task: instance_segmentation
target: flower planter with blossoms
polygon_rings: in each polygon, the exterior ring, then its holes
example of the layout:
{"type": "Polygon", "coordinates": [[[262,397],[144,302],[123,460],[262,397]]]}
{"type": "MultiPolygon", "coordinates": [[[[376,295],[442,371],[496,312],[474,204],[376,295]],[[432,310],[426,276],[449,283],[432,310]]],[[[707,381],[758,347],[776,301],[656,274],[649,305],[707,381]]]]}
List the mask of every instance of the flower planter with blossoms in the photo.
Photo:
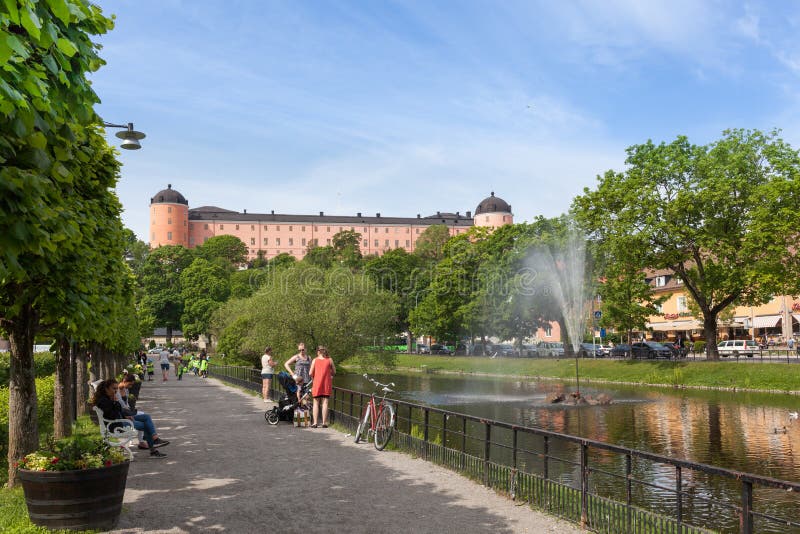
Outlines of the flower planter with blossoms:
{"type": "Polygon", "coordinates": [[[108,446],[97,436],[76,435],[50,444],[44,449],[26,456],[18,464],[18,477],[22,484],[30,519],[33,524],[53,529],[87,530],[111,530],[117,525],[121,511],[129,466],[129,461],[121,448],[108,446]]]}

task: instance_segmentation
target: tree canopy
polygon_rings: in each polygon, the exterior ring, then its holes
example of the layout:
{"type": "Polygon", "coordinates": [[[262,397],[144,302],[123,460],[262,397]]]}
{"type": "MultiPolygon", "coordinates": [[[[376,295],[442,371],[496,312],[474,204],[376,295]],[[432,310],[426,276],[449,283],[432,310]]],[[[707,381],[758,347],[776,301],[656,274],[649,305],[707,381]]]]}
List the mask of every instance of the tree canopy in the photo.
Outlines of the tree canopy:
{"type": "Polygon", "coordinates": [[[755,305],[766,302],[775,294],[797,294],[800,277],[800,263],[797,253],[797,229],[800,225],[800,156],[774,132],[765,134],[756,130],[725,130],[721,139],[704,146],[693,145],[683,135],[670,143],[656,144],[649,142],[628,148],[625,172],[609,171],[599,178],[596,190],[587,190],[573,202],[574,213],[609,259],[637,268],[671,269],[681,280],[702,314],[707,345],[716,358],[717,319],[720,313],[732,304],[755,305]]]}

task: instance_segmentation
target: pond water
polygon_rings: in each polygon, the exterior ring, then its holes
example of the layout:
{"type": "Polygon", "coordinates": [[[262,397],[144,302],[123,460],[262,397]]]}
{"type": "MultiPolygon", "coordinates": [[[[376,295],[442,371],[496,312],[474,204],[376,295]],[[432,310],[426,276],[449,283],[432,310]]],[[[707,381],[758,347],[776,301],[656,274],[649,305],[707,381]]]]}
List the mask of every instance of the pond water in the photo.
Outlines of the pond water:
{"type": "MultiPolygon", "coordinates": [[[[575,385],[552,381],[523,380],[436,374],[375,375],[378,380],[396,382],[396,397],[408,401],[481,417],[583,437],[696,462],[793,481],[800,481],[800,420],[792,420],[788,413],[800,410],[800,396],[753,394],[661,388],[624,387],[581,383],[581,393],[585,396],[609,395],[614,401],[610,405],[576,406],[549,403],[548,398],[556,392],[570,393],[575,385]]],[[[785,497],[773,492],[762,492],[755,500],[767,501],[768,508],[773,511],[783,506],[799,506],[793,494],[785,497]]],[[[370,385],[358,374],[336,376],[335,386],[360,391],[371,391],[370,385]]],[[[737,504],[740,498],[735,491],[730,495],[718,498],[737,504]]],[[[776,530],[767,528],[758,531],[788,532],[785,528],[776,530]]]]}

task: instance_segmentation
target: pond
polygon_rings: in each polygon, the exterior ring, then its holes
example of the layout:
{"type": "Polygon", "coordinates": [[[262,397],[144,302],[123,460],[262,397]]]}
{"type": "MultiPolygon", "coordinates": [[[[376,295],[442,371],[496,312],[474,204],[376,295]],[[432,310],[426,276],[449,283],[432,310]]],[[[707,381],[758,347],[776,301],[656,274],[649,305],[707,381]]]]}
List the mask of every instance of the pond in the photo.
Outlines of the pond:
{"type": "MultiPolygon", "coordinates": [[[[461,413],[588,438],[681,459],[793,481],[800,481],[800,420],[791,419],[789,413],[800,410],[800,396],[756,394],[664,388],[628,387],[581,383],[582,396],[608,395],[614,400],[610,405],[576,406],[549,403],[552,394],[574,392],[574,384],[553,381],[437,374],[374,375],[379,380],[396,382],[396,398],[461,413]]],[[[357,374],[336,376],[336,386],[361,391],[370,391],[370,384],[357,374]]],[[[793,495],[785,497],[769,492],[755,498],[769,501],[764,505],[771,509],[798,505],[793,495]]],[[[720,499],[733,503],[739,502],[736,492],[720,499]]],[[[720,488],[696,488],[715,492],[720,488]]]]}

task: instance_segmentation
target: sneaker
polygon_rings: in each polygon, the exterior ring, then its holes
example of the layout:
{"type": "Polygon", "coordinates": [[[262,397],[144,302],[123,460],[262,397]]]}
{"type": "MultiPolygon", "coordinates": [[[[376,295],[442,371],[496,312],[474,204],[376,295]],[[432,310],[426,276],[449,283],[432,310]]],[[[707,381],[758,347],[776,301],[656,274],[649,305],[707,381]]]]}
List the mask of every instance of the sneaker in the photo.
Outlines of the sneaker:
{"type": "Polygon", "coordinates": [[[149,448],[149,446],[145,443],[142,443],[138,444],[138,449],[144,450],[148,450],[149,448]]]}
{"type": "Polygon", "coordinates": [[[160,447],[168,445],[170,442],[166,440],[162,440],[161,438],[158,438],[153,441],[153,447],[154,449],[160,447]]]}
{"type": "Polygon", "coordinates": [[[149,457],[154,458],[161,459],[166,457],[167,455],[157,450],[152,450],[149,457]]]}

